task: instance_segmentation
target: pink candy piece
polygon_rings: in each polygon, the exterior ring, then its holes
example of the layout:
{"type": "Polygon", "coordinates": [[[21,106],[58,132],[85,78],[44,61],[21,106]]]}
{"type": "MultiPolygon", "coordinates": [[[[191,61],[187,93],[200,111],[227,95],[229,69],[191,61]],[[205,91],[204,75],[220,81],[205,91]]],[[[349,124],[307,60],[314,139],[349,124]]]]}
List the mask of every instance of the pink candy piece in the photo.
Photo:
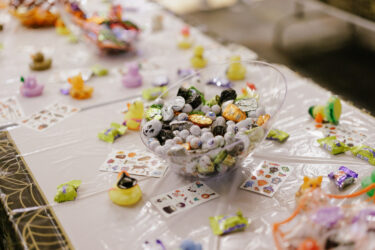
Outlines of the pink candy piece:
{"type": "Polygon", "coordinates": [[[20,88],[20,91],[23,96],[28,97],[34,97],[39,96],[42,94],[44,87],[44,85],[38,84],[35,77],[28,76],[20,88]]]}
{"type": "Polygon", "coordinates": [[[135,64],[130,64],[128,68],[128,73],[123,76],[122,81],[123,86],[129,88],[134,88],[138,87],[142,85],[142,77],[139,73],[139,69],[138,65],[134,63],[135,64]]]}

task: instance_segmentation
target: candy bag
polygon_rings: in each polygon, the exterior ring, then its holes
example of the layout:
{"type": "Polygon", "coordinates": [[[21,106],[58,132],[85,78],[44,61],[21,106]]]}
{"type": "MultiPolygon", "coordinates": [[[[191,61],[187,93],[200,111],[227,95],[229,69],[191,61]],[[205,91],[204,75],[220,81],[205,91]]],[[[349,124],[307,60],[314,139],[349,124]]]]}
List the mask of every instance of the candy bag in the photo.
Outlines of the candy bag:
{"type": "Polygon", "coordinates": [[[215,235],[221,235],[233,232],[244,230],[248,225],[250,223],[247,218],[243,217],[242,213],[243,212],[239,211],[235,214],[229,215],[223,216],[225,215],[221,215],[209,218],[210,222],[210,225],[212,230],[215,235]]]}
{"type": "Polygon", "coordinates": [[[323,139],[318,139],[317,142],[324,148],[334,155],[342,153],[348,150],[349,149],[347,145],[341,142],[336,139],[336,136],[330,136],[332,137],[321,138],[323,139]]]}

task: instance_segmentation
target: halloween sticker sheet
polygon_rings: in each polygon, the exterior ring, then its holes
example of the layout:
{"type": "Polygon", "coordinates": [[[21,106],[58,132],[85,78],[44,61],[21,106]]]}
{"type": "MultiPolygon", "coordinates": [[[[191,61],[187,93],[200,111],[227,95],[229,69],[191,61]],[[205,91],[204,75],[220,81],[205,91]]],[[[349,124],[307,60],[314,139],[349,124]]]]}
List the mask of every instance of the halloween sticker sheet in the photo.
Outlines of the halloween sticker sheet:
{"type": "Polygon", "coordinates": [[[0,125],[3,124],[18,120],[20,118],[24,115],[20,105],[16,97],[12,96],[13,97],[3,98],[5,99],[0,99],[0,125]]]}
{"type": "Polygon", "coordinates": [[[199,181],[195,181],[195,182],[180,188],[175,189],[166,193],[158,195],[152,198],[151,202],[164,216],[169,217],[178,213],[188,210],[188,209],[199,205],[208,201],[219,197],[219,194],[218,194],[204,183],[199,181]]]}
{"type": "Polygon", "coordinates": [[[158,158],[153,154],[144,150],[138,150],[140,149],[132,150],[118,150],[114,149],[108,156],[104,163],[102,165],[99,170],[101,171],[114,172],[118,172],[125,171],[130,174],[147,176],[158,177],[163,177],[167,167],[167,163],[163,161],[158,158]]]}
{"type": "Polygon", "coordinates": [[[59,103],[55,103],[38,112],[33,114],[25,119],[21,121],[21,124],[36,130],[39,131],[44,131],[49,128],[60,122],[70,116],[78,112],[80,109],[73,107],[69,105],[59,103]]]}
{"type": "Polygon", "coordinates": [[[270,197],[272,197],[289,176],[293,170],[293,168],[289,166],[280,165],[280,164],[273,162],[264,161],[264,162],[254,169],[250,176],[240,187],[242,189],[254,192],[270,197]]]}

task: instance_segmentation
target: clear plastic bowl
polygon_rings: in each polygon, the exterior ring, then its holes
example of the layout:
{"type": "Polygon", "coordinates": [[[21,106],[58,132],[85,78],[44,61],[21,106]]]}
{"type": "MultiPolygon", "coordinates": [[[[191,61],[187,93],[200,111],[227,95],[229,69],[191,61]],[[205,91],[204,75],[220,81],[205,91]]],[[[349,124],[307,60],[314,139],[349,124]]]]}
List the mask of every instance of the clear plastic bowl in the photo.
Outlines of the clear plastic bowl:
{"type": "MultiPolygon", "coordinates": [[[[246,83],[253,83],[256,87],[256,91],[259,95],[258,106],[262,106],[265,110],[265,113],[270,115],[270,119],[264,124],[254,129],[238,132],[235,136],[236,140],[216,148],[201,150],[184,150],[177,144],[168,150],[158,150],[151,148],[150,143],[153,139],[148,138],[141,132],[141,138],[143,142],[148,149],[162,158],[168,161],[169,167],[181,175],[197,177],[204,179],[223,174],[240,166],[243,162],[264,139],[275,121],[285,99],[287,91],[287,84],[284,75],[277,69],[273,66],[265,62],[249,60],[242,60],[241,63],[246,69],[246,76],[244,80],[238,81],[232,81],[232,88],[236,90],[238,97],[242,92],[242,88],[246,87],[246,83]],[[215,158],[223,151],[223,155],[229,158],[223,163],[214,164],[215,158]],[[208,162],[208,158],[210,159],[215,168],[214,172],[206,173],[202,169],[203,165],[212,169],[212,165],[208,162]]],[[[164,106],[169,104],[176,98],[178,89],[182,86],[187,87],[194,86],[200,91],[204,93],[206,100],[210,100],[213,96],[220,95],[224,88],[213,85],[208,85],[207,82],[214,78],[226,78],[226,71],[231,63],[225,63],[212,65],[173,84],[168,90],[168,95],[164,100],[164,106]]],[[[147,121],[144,119],[141,125],[142,132],[144,126],[147,121]]]]}

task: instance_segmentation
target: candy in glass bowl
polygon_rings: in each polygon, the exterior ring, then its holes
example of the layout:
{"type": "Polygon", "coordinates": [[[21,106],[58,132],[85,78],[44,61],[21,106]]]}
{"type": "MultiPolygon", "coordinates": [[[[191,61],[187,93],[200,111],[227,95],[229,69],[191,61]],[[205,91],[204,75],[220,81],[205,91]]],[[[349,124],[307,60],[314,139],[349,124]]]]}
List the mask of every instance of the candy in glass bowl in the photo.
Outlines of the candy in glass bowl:
{"type": "Polygon", "coordinates": [[[226,82],[226,73],[231,64],[227,63],[212,65],[181,80],[168,89],[168,97],[163,99],[159,98],[151,105],[145,109],[145,115],[142,122],[141,139],[147,148],[162,158],[168,161],[169,167],[182,175],[203,178],[207,178],[223,174],[241,165],[246,157],[261,143],[276,120],[276,116],[283,104],[287,90],[287,86],[285,78],[281,72],[271,65],[260,61],[239,61],[246,70],[245,78],[228,85],[212,84],[213,79],[221,79],[226,82]]]}

